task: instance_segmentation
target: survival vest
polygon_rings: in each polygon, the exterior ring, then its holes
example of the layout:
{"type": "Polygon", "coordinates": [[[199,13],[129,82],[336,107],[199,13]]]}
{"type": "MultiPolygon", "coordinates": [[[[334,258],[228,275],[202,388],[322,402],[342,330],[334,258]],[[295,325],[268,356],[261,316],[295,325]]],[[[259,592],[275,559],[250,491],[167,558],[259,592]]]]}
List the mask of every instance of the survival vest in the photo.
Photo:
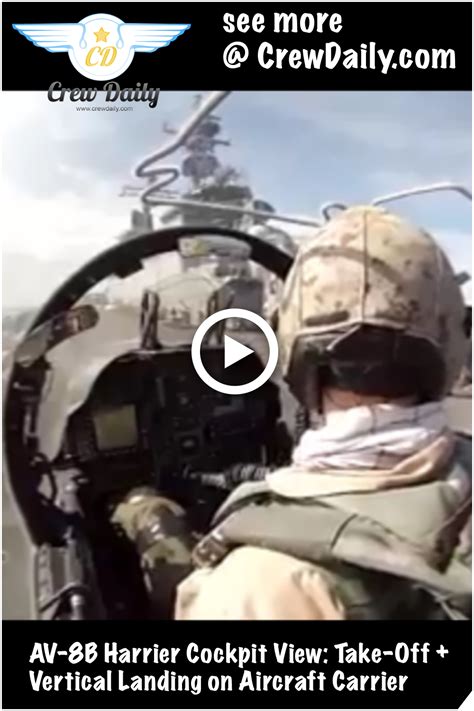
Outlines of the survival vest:
{"type": "Polygon", "coordinates": [[[272,549],[315,564],[344,604],[348,615],[351,619],[469,618],[471,614],[471,572],[465,558],[457,555],[460,534],[470,516],[470,503],[451,482],[471,474],[471,441],[459,437],[453,460],[441,479],[413,486],[367,493],[352,493],[293,499],[277,495],[265,482],[242,485],[233,492],[215,516],[213,529],[194,549],[194,559],[198,566],[214,566],[236,546],[248,545],[272,549]]]}

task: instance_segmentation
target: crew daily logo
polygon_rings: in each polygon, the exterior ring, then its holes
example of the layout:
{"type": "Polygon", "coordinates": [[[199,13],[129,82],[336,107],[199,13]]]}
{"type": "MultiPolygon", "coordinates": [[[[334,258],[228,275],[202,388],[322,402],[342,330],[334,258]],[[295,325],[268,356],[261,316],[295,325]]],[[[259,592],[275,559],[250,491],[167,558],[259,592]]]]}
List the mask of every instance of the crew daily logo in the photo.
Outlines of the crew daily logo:
{"type": "Polygon", "coordinates": [[[37,46],[45,49],[50,52],[68,52],[70,61],[78,72],[89,79],[101,81],[116,78],[125,72],[133,60],[135,52],[154,52],[158,49],[165,47],[190,28],[190,24],[157,24],[125,23],[115,16],[100,13],[86,17],[78,23],[30,24],[13,24],[14,28],[37,46]]]}

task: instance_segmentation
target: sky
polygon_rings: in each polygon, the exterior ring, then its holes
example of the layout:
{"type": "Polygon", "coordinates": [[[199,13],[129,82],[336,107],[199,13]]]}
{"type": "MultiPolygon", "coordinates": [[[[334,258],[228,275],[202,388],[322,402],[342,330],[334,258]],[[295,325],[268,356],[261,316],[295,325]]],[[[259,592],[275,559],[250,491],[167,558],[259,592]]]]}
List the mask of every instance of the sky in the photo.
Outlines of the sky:
{"type": "MultiPolygon", "coordinates": [[[[219,151],[221,162],[233,164],[248,178],[256,196],[271,202],[280,212],[317,217],[321,205],[329,201],[364,202],[383,194],[422,184],[451,180],[471,187],[471,94],[467,92],[233,92],[217,110],[232,146],[219,151]]],[[[34,305],[47,298],[52,289],[83,262],[114,242],[114,238],[128,227],[130,210],[137,205],[136,198],[119,197],[122,184],[138,184],[131,171],[138,162],[169,139],[162,129],[166,123],[179,127],[192,108],[195,92],[162,92],[154,110],[146,104],[133,104],[133,112],[79,112],[71,102],[51,103],[44,92],[3,92],[3,204],[2,219],[3,305],[8,308],[34,305]]],[[[396,203],[396,208],[431,231],[440,241],[457,269],[471,269],[471,203],[456,194],[437,194],[396,203]]],[[[164,160],[164,164],[180,163],[177,153],[164,160]]]]}

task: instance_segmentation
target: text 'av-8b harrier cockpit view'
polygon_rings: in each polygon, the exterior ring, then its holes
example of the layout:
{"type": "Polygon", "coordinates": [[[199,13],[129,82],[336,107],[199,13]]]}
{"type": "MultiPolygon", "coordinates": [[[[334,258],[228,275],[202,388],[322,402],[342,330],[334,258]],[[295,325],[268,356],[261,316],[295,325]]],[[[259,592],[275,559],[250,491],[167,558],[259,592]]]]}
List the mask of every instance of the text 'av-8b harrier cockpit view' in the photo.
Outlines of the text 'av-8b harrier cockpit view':
{"type": "MultiPolygon", "coordinates": [[[[123,187],[122,196],[135,200],[130,228],[64,280],[34,316],[4,319],[4,426],[5,464],[11,492],[32,553],[12,560],[6,543],[6,573],[28,590],[32,611],[21,614],[42,619],[172,619],[175,587],[191,570],[217,510],[241,482],[261,481],[267,473],[287,465],[304,429],[318,426],[317,418],[290,391],[280,368],[259,388],[246,394],[225,394],[206,386],[194,369],[191,354],[192,337],[203,320],[222,309],[246,309],[264,318],[275,330],[286,279],[308,234],[315,236],[351,207],[338,195],[324,195],[311,216],[280,211],[270,195],[261,195],[243,174],[243,166],[225,163],[225,151],[231,146],[239,153],[220,113],[230,92],[217,92],[195,98],[190,115],[181,127],[167,124],[165,144],[134,167],[134,180],[123,187]],[[141,497],[145,504],[137,515],[132,503],[141,497]]],[[[217,380],[231,385],[254,380],[264,368],[269,348],[257,327],[235,316],[212,327],[202,342],[201,355],[205,367],[217,380]],[[225,339],[231,337],[250,349],[249,355],[227,369],[224,361],[225,339]]],[[[447,181],[401,188],[365,202],[395,211],[399,205],[452,194],[462,206],[473,198],[465,185],[447,181]]],[[[463,364],[445,404],[454,428],[468,438],[471,426],[458,414],[471,404],[470,354],[463,364]]],[[[463,286],[470,281],[468,271],[457,271],[456,281],[463,286]]],[[[466,301],[465,330],[470,337],[470,304],[466,301]]],[[[281,179],[298,181],[297,174],[281,179]]]]}

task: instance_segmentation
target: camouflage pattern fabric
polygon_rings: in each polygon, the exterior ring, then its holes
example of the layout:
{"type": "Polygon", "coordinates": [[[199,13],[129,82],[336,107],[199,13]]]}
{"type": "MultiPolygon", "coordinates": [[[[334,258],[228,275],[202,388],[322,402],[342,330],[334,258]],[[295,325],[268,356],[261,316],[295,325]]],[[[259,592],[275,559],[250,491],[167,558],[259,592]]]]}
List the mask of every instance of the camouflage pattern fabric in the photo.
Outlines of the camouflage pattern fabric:
{"type": "Polygon", "coordinates": [[[111,520],[127,537],[136,547],[144,574],[144,579],[157,617],[169,617],[173,608],[176,586],[191,570],[191,552],[196,542],[188,528],[184,510],[177,504],[171,500],[161,496],[153,488],[137,488],[129,492],[118,504],[114,510],[111,520]]]}
{"type": "Polygon", "coordinates": [[[303,244],[285,283],[279,312],[278,327],[281,362],[284,375],[288,375],[295,344],[298,339],[310,336],[318,338],[332,333],[334,342],[342,335],[362,325],[385,327],[428,342],[438,348],[446,367],[444,392],[451,388],[465,360],[467,344],[464,328],[464,308],[462,296],[452,268],[445,255],[430,235],[383,209],[370,206],[360,206],[348,209],[332,219],[320,229],[314,237],[303,244]]]}

